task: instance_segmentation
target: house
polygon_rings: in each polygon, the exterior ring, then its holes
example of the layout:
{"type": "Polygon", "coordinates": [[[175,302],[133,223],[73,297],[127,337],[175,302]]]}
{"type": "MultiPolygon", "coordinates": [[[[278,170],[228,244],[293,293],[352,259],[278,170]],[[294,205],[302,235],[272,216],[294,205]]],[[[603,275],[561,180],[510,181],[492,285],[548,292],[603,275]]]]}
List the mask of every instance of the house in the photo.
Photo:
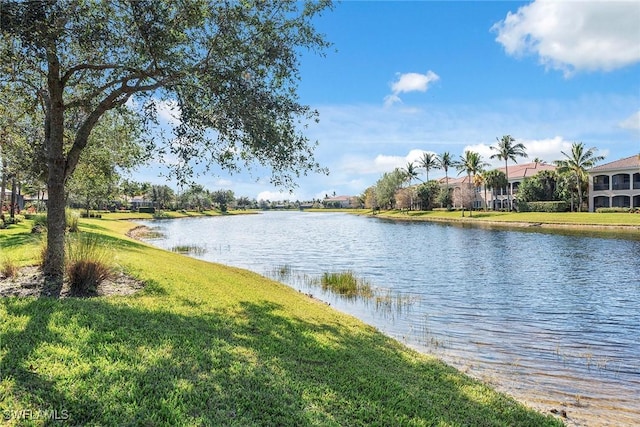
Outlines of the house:
{"type": "MultiPolygon", "coordinates": [[[[509,194],[512,194],[513,199],[517,199],[518,187],[524,179],[532,177],[542,171],[556,171],[556,166],[542,162],[533,162],[522,164],[512,164],[508,166],[508,188],[498,189],[494,194],[492,188],[486,188],[486,201],[485,198],[485,187],[479,187],[475,189],[476,193],[473,203],[473,207],[477,209],[484,208],[485,205],[491,209],[508,209],[509,194]]],[[[455,196],[456,192],[461,190],[464,186],[469,185],[467,176],[455,178],[449,178],[449,185],[453,190],[455,196]]],[[[445,185],[445,178],[441,178],[439,181],[441,185],[445,185]]],[[[505,168],[501,167],[496,169],[505,173],[505,168]]]]}
{"type": "Polygon", "coordinates": [[[618,160],[594,167],[588,171],[589,179],[589,211],[594,212],[597,208],[606,207],[640,208],[640,158],[637,154],[629,157],[618,160]]]}
{"type": "Polygon", "coordinates": [[[325,207],[344,208],[352,207],[352,196],[335,196],[333,197],[326,197],[321,201],[325,207]]]}

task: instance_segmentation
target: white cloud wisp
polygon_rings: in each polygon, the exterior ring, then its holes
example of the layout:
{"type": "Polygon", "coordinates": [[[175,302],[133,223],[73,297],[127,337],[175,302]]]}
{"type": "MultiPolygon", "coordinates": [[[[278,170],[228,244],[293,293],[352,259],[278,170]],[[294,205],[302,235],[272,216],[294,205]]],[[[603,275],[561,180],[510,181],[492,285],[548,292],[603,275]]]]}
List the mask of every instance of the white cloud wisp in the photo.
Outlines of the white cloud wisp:
{"type": "Polygon", "coordinates": [[[431,83],[438,81],[440,78],[437,74],[430,70],[426,74],[414,73],[398,74],[398,78],[395,82],[391,84],[392,93],[384,98],[385,106],[389,107],[396,103],[402,102],[402,101],[398,94],[412,92],[426,92],[428,89],[431,83]]]}

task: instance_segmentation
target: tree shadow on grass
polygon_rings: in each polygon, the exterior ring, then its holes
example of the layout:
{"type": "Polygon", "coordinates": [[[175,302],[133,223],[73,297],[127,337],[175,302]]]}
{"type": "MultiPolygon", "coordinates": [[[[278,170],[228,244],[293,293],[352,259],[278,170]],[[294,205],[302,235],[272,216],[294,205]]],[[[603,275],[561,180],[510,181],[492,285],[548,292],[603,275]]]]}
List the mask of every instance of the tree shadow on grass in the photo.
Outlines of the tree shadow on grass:
{"type": "Polygon", "coordinates": [[[43,236],[39,234],[34,234],[22,233],[20,234],[14,234],[10,235],[0,236],[0,249],[10,249],[30,244],[39,244],[43,236]]]}
{"type": "Polygon", "coordinates": [[[89,300],[73,299],[66,300],[6,298],[0,305],[1,315],[8,320],[0,329],[0,372],[9,392],[2,402],[6,417],[7,410],[57,411],[69,415],[65,423],[72,425],[292,425],[546,425],[552,425],[554,420],[529,411],[504,396],[480,390],[478,384],[438,361],[419,357],[371,328],[345,328],[338,324],[318,324],[285,316],[278,304],[247,302],[225,310],[205,310],[197,306],[191,314],[187,310],[149,309],[136,305],[136,299],[89,300]]]}

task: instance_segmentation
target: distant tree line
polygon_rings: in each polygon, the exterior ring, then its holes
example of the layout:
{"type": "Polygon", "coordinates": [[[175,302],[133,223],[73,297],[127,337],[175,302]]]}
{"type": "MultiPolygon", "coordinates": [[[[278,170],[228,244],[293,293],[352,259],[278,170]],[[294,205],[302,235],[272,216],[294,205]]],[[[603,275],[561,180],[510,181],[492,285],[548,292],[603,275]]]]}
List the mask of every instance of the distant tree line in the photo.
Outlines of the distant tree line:
{"type": "MultiPolygon", "coordinates": [[[[533,176],[525,178],[520,182],[516,200],[511,192],[508,174],[510,161],[517,163],[517,157],[527,157],[526,147],[509,135],[497,139],[497,143],[490,147],[495,152],[490,158],[505,161],[504,171],[497,169],[485,169],[488,165],[479,153],[467,150],[456,159],[449,151],[439,155],[426,151],[417,162],[410,162],[403,168],[397,168],[382,175],[374,185],[366,189],[360,197],[365,208],[374,210],[385,209],[430,210],[436,208],[450,208],[455,205],[470,210],[477,209],[487,209],[491,206],[496,206],[495,200],[498,195],[507,195],[506,202],[500,209],[516,209],[518,203],[541,202],[551,201],[564,202],[569,210],[582,210],[588,189],[588,170],[605,157],[596,155],[597,148],[586,148],[583,143],[573,143],[570,153],[562,152],[564,158],[553,162],[555,170],[544,170],[533,176]],[[458,175],[465,174],[467,179],[465,184],[454,189],[449,184],[449,173],[452,169],[458,171],[458,175]],[[443,170],[445,174],[444,184],[441,180],[429,180],[429,173],[433,170],[443,170]],[[483,204],[477,196],[483,189],[485,195],[483,204]],[[493,198],[489,203],[487,194],[490,190],[493,198]],[[419,178],[422,170],[425,174],[425,180],[419,178]],[[416,185],[411,184],[415,181],[421,181],[416,185]]],[[[536,158],[535,163],[546,163],[536,158]]]]}

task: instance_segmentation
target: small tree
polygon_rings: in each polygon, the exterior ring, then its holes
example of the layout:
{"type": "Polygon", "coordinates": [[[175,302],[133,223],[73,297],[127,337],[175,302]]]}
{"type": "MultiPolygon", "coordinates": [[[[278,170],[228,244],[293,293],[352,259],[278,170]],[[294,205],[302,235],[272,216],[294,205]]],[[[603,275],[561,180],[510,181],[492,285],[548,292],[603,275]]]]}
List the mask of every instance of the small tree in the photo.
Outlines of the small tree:
{"type": "Polygon", "coordinates": [[[440,184],[436,181],[429,181],[419,185],[416,190],[418,202],[419,202],[422,210],[431,210],[436,202],[437,197],[441,190],[440,184]]]}
{"type": "Polygon", "coordinates": [[[228,206],[234,202],[235,198],[233,191],[229,190],[220,190],[214,191],[211,195],[212,201],[218,204],[219,208],[222,212],[226,212],[228,210],[228,206]]]}

